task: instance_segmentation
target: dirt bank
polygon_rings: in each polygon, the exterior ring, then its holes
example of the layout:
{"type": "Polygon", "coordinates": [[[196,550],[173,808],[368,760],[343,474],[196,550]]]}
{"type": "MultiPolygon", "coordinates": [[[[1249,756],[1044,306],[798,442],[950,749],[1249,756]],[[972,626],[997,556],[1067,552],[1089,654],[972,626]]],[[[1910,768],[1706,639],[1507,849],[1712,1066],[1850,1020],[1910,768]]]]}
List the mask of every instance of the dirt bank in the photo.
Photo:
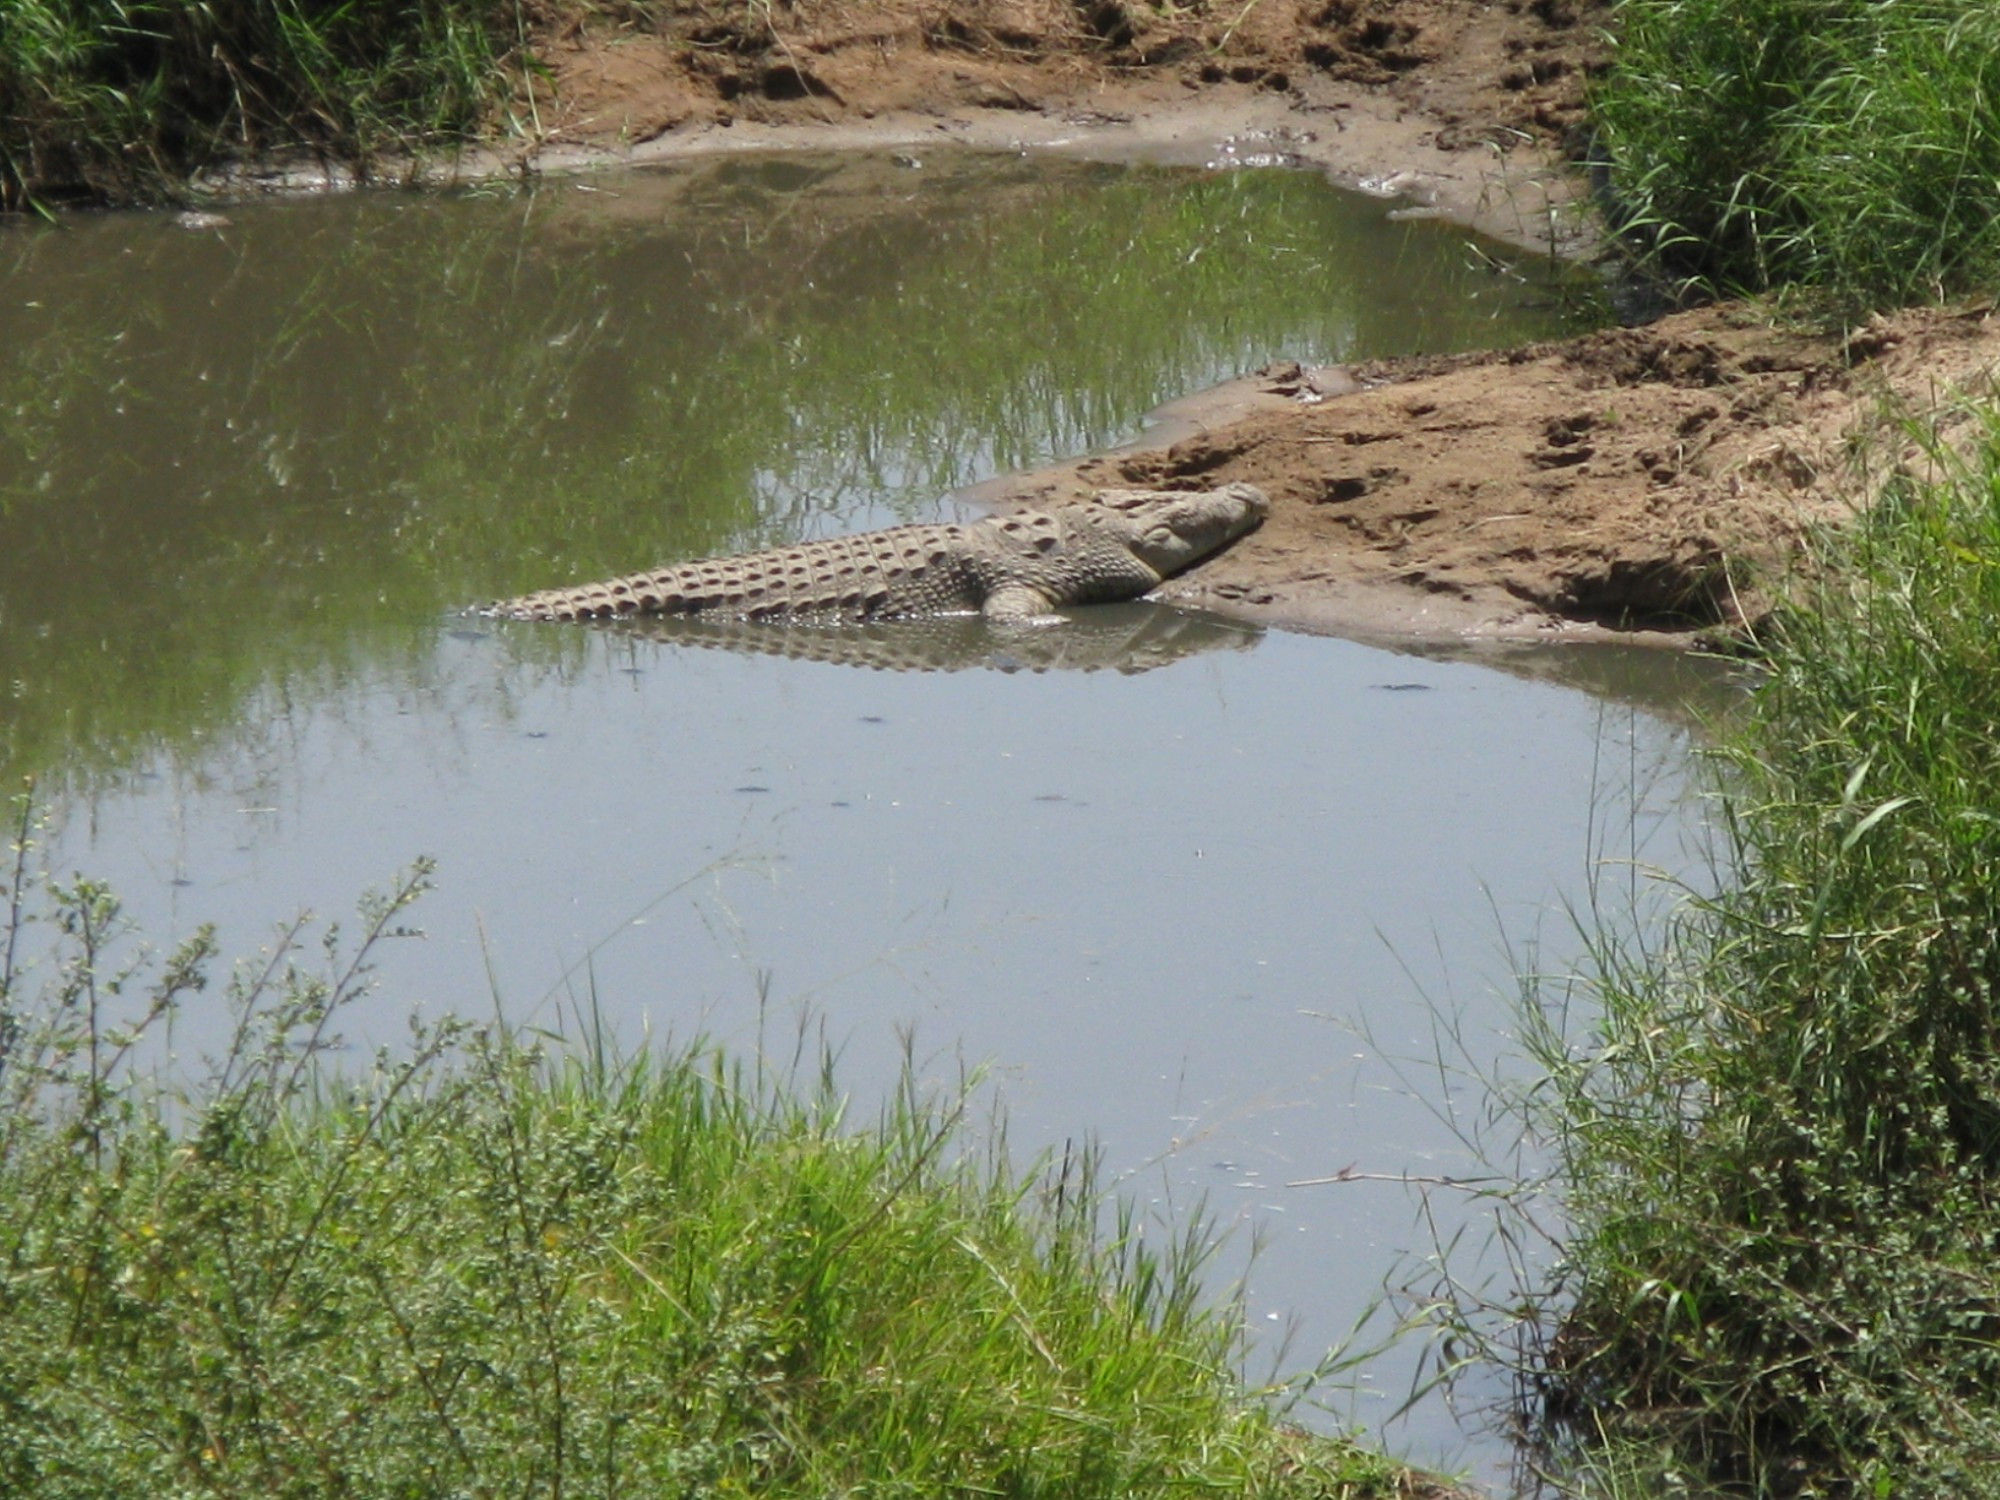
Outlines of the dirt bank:
{"type": "Polygon", "coordinates": [[[1171,587],[1175,597],[1275,623],[1360,635],[1587,637],[1754,622],[1790,569],[1808,529],[1844,518],[1881,477],[1856,469],[1858,450],[1899,461],[1904,442],[1861,450],[1852,440],[1897,408],[1924,411],[1953,387],[1987,386],[2000,355],[2000,324],[1984,309],[1908,312],[1845,340],[1776,332],[1741,309],[1711,309],[1567,342],[1451,359],[1398,361],[1339,371],[1281,370],[1183,405],[1170,416],[1197,429],[1176,441],[1085,461],[1005,486],[1005,493],[1045,496],[1097,484],[1253,480],[1274,495],[1273,515],[1257,534],[1171,587]]]}
{"type": "MultiPolygon", "coordinates": [[[[1104,484],[1252,480],[1273,494],[1274,514],[1258,535],[1174,586],[1189,601],[1303,628],[1379,635],[1584,637],[1634,629],[1670,632],[1753,617],[1809,527],[1844,516],[1876,477],[1854,473],[1855,436],[1881,422],[1885,400],[1925,410],[1954,389],[1985,385],[2000,360],[2000,325],[1985,308],[1905,313],[1844,339],[1774,329],[1752,308],[1719,306],[1564,343],[1483,355],[1312,371],[1285,369],[1174,405],[1158,433],[1132,449],[981,487],[994,500],[1042,498],[1104,484]]],[[[545,136],[535,158],[552,168],[612,155],[638,161],[790,144],[907,146],[933,141],[1191,162],[1283,158],[1518,242],[1587,254],[1594,240],[1576,176],[1561,164],[1578,143],[1585,78],[1603,62],[1604,8],[1571,0],[1233,0],[1212,11],[1095,0],[833,0],[807,8],[691,9],[647,31],[606,9],[592,25],[543,38],[550,83],[534,103],[545,136]]]]}
{"type": "Polygon", "coordinates": [[[1601,54],[1599,6],[1551,0],[1488,6],[1461,0],[1227,0],[1215,10],[1128,4],[1123,0],[831,0],[808,7],[688,8],[647,29],[604,22],[544,37],[539,50],[552,72],[533,112],[543,131],[534,158],[551,167],[611,154],[637,161],[777,145],[915,145],[939,141],[1200,163],[1227,155],[1306,161],[1351,184],[1391,193],[1515,240],[1545,243],[1553,230],[1571,244],[1583,221],[1554,213],[1576,190],[1550,149],[1580,128],[1583,74],[1601,54]]]}

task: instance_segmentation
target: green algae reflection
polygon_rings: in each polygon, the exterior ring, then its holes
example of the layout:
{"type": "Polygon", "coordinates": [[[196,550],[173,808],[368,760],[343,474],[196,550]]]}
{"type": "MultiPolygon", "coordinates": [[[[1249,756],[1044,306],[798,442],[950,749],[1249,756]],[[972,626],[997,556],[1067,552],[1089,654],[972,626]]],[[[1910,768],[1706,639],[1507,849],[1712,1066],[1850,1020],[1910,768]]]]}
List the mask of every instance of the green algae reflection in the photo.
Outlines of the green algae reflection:
{"type": "MultiPolygon", "coordinates": [[[[385,666],[419,692],[445,613],[482,598],[663,560],[936,514],[939,495],[986,474],[1118,439],[1159,401],[1280,358],[1335,359],[1495,344],[1563,332],[1598,315],[1575,281],[1538,266],[1502,275],[1455,230],[1387,221],[1381,208],[1288,171],[1190,172],[948,155],[913,169],[884,158],[743,158],[441,197],[382,194],[232,209],[221,227],[187,227],[160,215],[105,216],[0,233],[0,772],[81,784],[116,778],[239,733],[238,708],[262,685],[313,698],[385,666]]],[[[521,649],[560,655],[563,633],[548,631],[521,649]]]]}

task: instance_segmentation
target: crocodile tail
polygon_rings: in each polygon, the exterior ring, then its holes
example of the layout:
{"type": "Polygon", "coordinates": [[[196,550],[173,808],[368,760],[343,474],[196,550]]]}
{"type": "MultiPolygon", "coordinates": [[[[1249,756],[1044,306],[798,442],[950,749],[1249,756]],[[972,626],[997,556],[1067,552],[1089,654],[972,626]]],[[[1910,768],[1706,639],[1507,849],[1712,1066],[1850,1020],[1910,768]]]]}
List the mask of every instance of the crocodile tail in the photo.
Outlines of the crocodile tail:
{"type": "Polygon", "coordinates": [[[807,543],[761,553],[677,565],[590,584],[547,590],[496,603],[488,612],[499,617],[551,621],[609,620],[622,617],[704,615],[749,619],[868,619],[938,612],[978,605],[951,564],[967,549],[961,527],[913,526],[807,543]]]}

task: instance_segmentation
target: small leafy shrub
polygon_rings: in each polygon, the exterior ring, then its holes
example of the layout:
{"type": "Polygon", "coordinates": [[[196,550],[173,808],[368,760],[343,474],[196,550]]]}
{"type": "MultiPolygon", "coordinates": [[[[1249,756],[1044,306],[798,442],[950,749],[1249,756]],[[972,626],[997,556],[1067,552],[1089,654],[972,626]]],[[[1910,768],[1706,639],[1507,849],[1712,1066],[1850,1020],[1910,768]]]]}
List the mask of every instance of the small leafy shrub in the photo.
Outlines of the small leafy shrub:
{"type": "Polygon", "coordinates": [[[1200,1226],[1153,1250],[1128,1214],[1106,1236],[1087,1169],[1027,1180],[959,1143],[964,1095],[935,1103],[907,1085],[870,1128],[855,1128],[826,1077],[805,1093],[699,1048],[662,1060],[609,1061],[602,1046],[537,1054],[514,1037],[447,1022],[423,1027],[353,1078],[327,1068],[339,1016],[369,989],[370,959],[426,885],[426,867],[363,907],[358,942],[329,930],[313,956],[297,923],[228,986],[233,1036],[202,1078],[177,1089],[154,1077],[159,1032],[204,985],[214,939],[202,932],[154,967],[133,961],[115,899],[90,882],[42,887],[32,874],[33,821],[23,799],[14,826],[12,888],[0,963],[0,1493],[58,1500],[124,1495],[229,1497],[548,1496],[1168,1496],[1192,1492],[1357,1499],[1394,1492],[1409,1476],[1347,1444],[1292,1432],[1236,1383],[1236,1321],[1199,1301],[1200,1226]]]}

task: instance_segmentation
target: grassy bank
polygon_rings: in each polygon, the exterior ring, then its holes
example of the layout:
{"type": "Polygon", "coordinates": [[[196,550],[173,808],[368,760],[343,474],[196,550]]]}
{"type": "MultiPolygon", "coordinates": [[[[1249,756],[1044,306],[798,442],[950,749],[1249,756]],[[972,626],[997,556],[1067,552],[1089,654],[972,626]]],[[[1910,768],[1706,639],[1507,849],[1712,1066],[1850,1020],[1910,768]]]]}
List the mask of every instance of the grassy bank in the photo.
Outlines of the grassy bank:
{"type": "Polygon", "coordinates": [[[1235,1380],[1236,1321],[1200,1300],[1201,1231],[1167,1234],[1119,1214],[1108,1232],[1086,1169],[1022,1178],[960,1131],[964,1096],[929,1102],[909,1087],[869,1124],[849,1120],[825,1073],[781,1080],[703,1049],[617,1063],[592,1047],[535,1053],[506,1036],[445,1023],[336,1083],[322,1055],[423,880],[365,907],[358,938],[317,943],[295,928],[228,988],[235,1028],[197,1086],[163,1092],[136,1067],[195,1001],[214,953],[205,933],[154,966],[133,968],[109,895],[83,882],[24,899],[31,823],[15,824],[15,899],[0,941],[0,1492],[23,1496],[658,1495],[1367,1496],[1397,1492],[1406,1474],[1349,1446],[1291,1432],[1235,1380]]]}
{"type": "Polygon", "coordinates": [[[1671,277],[1697,279],[1724,293],[1806,285],[1847,309],[1905,304],[1990,287],[2000,275],[2000,10],[1984,0],[1623,0],[1616,12],[1615,65],[1593,93],[1592,114],[1620,216],[1671,277]]]}
{"type": "Polygon", "coordinates": [[[1975,409],[1945,418],[1978,438],[1964,462],[1931,445],[1931,478],[1897,480],[1866,525],[1828,545],[1822,585],[1773,626],[1769,678],[1726,753],[1726,892],[1690,907],[1658,945],[1601,944],[1587,1002],[1595,1033],[1579,1043],[1559,1017],[1583,1013],[1574,990],[1545,990],[1539,1051],[1551,1081],[1542,1122],[1561,1148],[1574,1224],[1547,1373],[1552,1414],[1571,1431],[1614,1438],[1589,1463],[1636,1481],[1611,1493],[1658,1494],[1663,1475],[1741,1480],[1757,1495],[1967,1496],[2000,1494],[2000,828],[2000,414],[1975,409]]]}
{"type": "Polygon", "coordinates": [[[384,5],[325,0],[8,0],[0,18],[0,209],[51,201],[159,201],[184,193],[186,177],[209,166],[279,148],[302,147],[365,170],[377,156],[465,139],[496,124],[524,77],[529,9],[521,0],[401,0],[384,5]]]}
{"type": "MultiPolygon", "coordinates": [[[[1862,439],[1893,473],[1861,525],[1820,545],[1811,585],[1770,624],[1755,709],[1719,752],[1723,894],[1689,904],[1656,941],[1600,931],[1585,980],[1540,984],[1529,1011],[1532,1045],[1548,1076],[1529,1113],[1557,1149],[1570,1223],[1563,1264],[1543,1303],[1554,1334],[1532,1373],[1558,1456],[1577,1491],[1620,1498],[1713,1485],[1760,1496],[2000,1496],[2000,880],[2000,648],[2000,411],[1987,398],[1925,415],[1926,429],[1862,439]],[[1912,440],[1919,459],[1887,463],[1912,440]]],[[[2000,280],[2000,10],[1982,1],[1625,0],[1618,8],[1615,68],[1594,89],[1593,114],[1615,215],[1661,272],[1716,292],[1766,292],[1851,320],[1867,310],[1989,292],[2000,280]]]]}

